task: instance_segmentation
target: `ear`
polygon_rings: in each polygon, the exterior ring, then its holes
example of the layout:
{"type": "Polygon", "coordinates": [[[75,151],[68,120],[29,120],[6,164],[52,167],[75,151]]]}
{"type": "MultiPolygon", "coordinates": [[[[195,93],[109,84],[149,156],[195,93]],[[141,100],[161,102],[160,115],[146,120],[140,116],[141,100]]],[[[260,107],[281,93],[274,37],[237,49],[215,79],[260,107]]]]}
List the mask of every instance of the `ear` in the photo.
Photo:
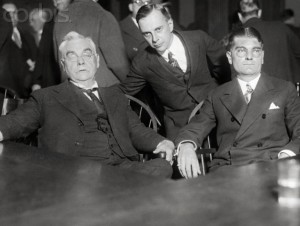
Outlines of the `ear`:
{"type": "Polygon", "coordinates": [[[60,62],[62,68],[64,72],[66,72],[65,65],[65,63],[63,59],[61,59],[60,62]]]}
{"type": "Polygon", "coordinates": [[[262,64],[264,64],[264,50],[262,53],[262,64]]]}
{"type": "Polygon", "coordinates": [[[243,21],[243,17],[241,13],[237,13],[240,21],[242,24],[244,20],[243,21]]]}
{"type": "Polygon", "coordinates": [[[227,51],[226,54],[229,64],[232,64],[232,59],[231,52],[229,51],[227,51]]]}
{"type": "Polygon", "coordinates": [[[171,32],[172,32],[174,28],[174,24],[172,19],[169,19],[168,22],[169,28],[171,32]]]}
{"type": "Polygon", "coordinates": [[[261,18],[262,12],[262,10],[260,8],[258,11],[258,18],[261,18]]]}
{"type": "Polygon", "coordinates": [[[133,3],[129,3],[128,6],[129,11],[132,12],[133,12],[133,3]]]}
{"type": "Polygon", "coordinates": [[[96,54],[96,57],[97,69],[100,67],[100,58],[98,54],[96,54]]]}

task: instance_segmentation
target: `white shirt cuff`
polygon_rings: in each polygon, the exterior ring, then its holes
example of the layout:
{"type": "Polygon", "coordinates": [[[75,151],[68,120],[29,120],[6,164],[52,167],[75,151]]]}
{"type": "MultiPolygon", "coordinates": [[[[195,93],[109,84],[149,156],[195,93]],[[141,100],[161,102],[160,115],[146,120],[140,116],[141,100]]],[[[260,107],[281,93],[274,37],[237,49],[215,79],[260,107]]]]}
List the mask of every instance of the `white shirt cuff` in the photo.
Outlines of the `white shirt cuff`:
{"type": "Polygon", "coordinates": [[[296,155],[293,151],[286,149],[283,150],[278,153],[278,158],[280,158],[280,155],[283,153],[289,156],[290,157],[296,156],[296,155]]]}
{"type": "Polygon", "coordinates": [[[181,144],[187,143],[191,143],[194,147],[193,148],[195,152],[197,149],[197,145],[194,141],[190,140],[184,140],[182,141],[181,141],[178,145],[176,150],[174,156],[178,156],[179,152],[180,152],[180,148],[181,144]]]}

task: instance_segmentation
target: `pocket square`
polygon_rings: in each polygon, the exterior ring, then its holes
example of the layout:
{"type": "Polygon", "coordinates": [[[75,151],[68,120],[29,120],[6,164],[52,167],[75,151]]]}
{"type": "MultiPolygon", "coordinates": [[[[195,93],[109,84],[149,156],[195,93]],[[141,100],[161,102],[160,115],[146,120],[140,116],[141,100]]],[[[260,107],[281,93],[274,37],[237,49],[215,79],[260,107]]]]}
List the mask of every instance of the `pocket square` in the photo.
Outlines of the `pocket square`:
{"type": "Polygon", "coordinates": [[[272,102],[269,108],[269,110],[278,109],[280,109],[280,107],[276,105],[272,102]]]}

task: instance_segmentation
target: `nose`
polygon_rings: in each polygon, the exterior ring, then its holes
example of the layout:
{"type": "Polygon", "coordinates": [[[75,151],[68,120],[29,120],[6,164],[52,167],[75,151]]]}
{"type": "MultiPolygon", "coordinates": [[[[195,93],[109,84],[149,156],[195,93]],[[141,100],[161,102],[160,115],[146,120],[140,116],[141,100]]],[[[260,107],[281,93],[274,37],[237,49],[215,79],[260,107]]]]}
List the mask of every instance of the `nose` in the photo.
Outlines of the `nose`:
{"type": "Polygon", "coordinates": [[[85,60],[84,60],[83,56],[78,56],[77,59],[78,66],[79,65],[85,64],[85,60]]]}
{"type": "Polygon", "coordinates": [[[158,41],[158,37],[155,32],[154,34],[153,32],[152,37],[152,42],[155,43],[158,41]]]}
{"type": "Polygon", "coordinates": [[[252,60],[253,59],[252,52],[253,51],[247,51],[246,59],[248,60],[252,60]]]}

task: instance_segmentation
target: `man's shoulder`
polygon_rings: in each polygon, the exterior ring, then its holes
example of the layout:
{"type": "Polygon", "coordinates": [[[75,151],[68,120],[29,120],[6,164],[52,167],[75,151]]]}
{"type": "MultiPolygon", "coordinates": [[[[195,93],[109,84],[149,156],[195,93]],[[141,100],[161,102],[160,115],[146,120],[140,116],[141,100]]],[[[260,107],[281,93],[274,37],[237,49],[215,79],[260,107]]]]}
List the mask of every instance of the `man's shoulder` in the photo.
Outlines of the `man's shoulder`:
{"type": "Polygon", "coordinates": [[[120,22],[120,27],[123,28],[121,27],[126,27],[132,24],[133,22],[131,18],[131,15],[126,16],[124,19],[123,18],[120,22]]]}

